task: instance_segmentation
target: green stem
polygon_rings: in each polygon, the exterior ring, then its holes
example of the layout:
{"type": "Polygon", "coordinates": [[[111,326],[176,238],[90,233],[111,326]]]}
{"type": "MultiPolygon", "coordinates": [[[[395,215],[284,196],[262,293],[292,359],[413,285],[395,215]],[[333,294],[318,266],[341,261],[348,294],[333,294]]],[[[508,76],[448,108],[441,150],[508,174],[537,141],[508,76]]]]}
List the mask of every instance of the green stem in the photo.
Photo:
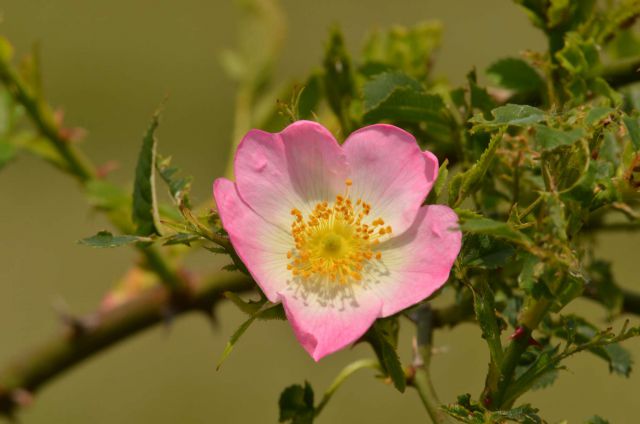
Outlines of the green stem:
{"type": "Polygon", "coordinates": [[[167,316],[176,317],[194,311],[210,312],[226,291],[246,291],[255,287],[251,278],[239,273],[222,273],[197,286],[178,294],[161,285],[144,292],[134,299],[114,309],[97,313],[77,320],[79,325],[68,327],[62,332],[28,353],[17,356],[14,363],[0,372],[0,413],[10,416],[19,405],[20,394],[25,392],[30,395],[61,374],[96,354],[130,337],[156,325],[167,322],[167,316]]]}
{"type": "Polygon", "coordinates": [[[483,403],[493,410],[508,408],[510,405],[505,404],[505,399],[514,376],[516,368],[522,355],[527,349],[529,345],[532,331],[537,328],[539,324],[549,310],[551,303],[548,299],[543,298],[539,299],[529,298],[529,304],[523,310],[520,315],[518,325],[519,327],[505,351],[500,368],[500,379],[499,377],[497,388],[486,387],[482,397],[483,403]]]}
{"type": "Polygon", "coordinates": [[[34,96],[31,91],[16,72],[12,68],[10,64],[0,59],[0,80],[8,89],[12,94],[16,101],[23,106],[39,131],[52,145],[59,154],[66,164],[69,172],[76,176],[83,184],[96,177],[96,173],[95,169],[85,157],[76,149],[71,145],[70,141],[64,138],[55,122],[52,114],[48,106],[34,96]]]}
{"type": "Polygon", "coordinates": [[[433,314],[430,305],[426,304],[420,307],[416,312],[417,335],[416,340],[416,348],[414,354],[414,374],[411,383],[416,390],[427,412],[435,424],[447,424],[453,422],[442,408],[441,410],[441,404],[436,393],[429,370],[432,354],[433,314]]]}

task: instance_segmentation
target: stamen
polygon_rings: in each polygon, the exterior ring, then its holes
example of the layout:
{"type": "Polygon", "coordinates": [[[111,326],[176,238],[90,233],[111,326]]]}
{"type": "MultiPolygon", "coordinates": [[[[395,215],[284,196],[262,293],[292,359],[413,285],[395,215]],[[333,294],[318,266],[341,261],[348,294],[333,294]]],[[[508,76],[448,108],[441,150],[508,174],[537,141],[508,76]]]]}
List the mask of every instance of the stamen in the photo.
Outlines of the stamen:
{"type": "Polygon", "coordinates": [[[285,255],[290,261],[287,266],[293,276],[304,279],[317,278],[323,281],[345,285],[362,281],[366,265],[374,256],[378,260],[382,260],[382,253],[371,250],[380,243],[380,239],[391,233],[391,226],[384,227],[385,221],[379,217],[367,223],[362,222],[371,213],[371,205],[359,198],[352,201],[349,188],[354,184],[349,177],[345,182],[345,192],[336,196],[332,204],[326,201],[318,202],[306,218],[297,208],[291,209],[291,214],[294,218],[291,225],[291,233],[296,247],[285,255]]]}

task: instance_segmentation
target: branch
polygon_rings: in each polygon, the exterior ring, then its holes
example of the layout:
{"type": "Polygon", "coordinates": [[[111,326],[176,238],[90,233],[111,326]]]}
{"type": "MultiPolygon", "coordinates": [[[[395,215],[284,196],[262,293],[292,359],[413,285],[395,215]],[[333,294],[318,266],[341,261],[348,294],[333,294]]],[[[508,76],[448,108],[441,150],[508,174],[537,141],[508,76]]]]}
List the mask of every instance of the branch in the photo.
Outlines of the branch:
{"type": "Polygon", "coordinates": [[[38,390],[56,377],[98,353],[142,331],[162,323],[166,323],[168,318],[173,318],[194,311],[209,313],[226,291],[246,291],[255,287],[252,278],[239,273],[220,273],[210,280],[180,292],[172,292],[165,286],[159,286],[145,292],[137,298],[121,306],[107,312],[97,313],[76,320],[77,325],[69,326],[62,332],[28,353],[16,356],[14,363],[0,371],[0,413],[10,417],[21,404],[21,399],[28,398],[38,390]]]}

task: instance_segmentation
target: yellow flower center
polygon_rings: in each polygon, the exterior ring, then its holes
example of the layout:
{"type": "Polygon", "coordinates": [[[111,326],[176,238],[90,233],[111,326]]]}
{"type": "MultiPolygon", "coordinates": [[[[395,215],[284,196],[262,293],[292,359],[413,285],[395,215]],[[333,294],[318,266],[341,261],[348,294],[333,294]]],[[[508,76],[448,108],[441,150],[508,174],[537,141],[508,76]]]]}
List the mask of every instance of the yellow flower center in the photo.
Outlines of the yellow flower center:
{"type": "Polygon", "coordinates": [[[326,201],[317,203],[312,212],[306,219],[298,209],[292,209],[291,214],[294,218],[290,228],[296,247],[287,253],[287,257],[290,261],[287,266],[294,277],[309,278],[318,278],[341,284],[362,281],[362,272],[369,261],[382,259],[382,253],[374,251],[381,240],[392,233],[391,226],[386,225],[381,217],[368,222],[371,206],[361,199],[352,200],[348,191],[353,182],[347,178],[345,194],[337,196],[331,205],[326,201]]]}

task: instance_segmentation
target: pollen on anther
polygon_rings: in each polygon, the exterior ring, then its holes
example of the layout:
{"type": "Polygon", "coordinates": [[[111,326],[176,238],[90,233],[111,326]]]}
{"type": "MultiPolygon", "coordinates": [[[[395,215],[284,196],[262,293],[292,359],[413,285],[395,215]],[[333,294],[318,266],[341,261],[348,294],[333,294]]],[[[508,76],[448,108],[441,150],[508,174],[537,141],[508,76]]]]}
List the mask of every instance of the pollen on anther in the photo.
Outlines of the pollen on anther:
{"type": "Polygon", "coordinates": [[[381,260],[382,256],[381,252],[373,252],[372,248],[385,239],[384,234],[391,234],[391,226],[385,226],[385,222],[380,216],[370,222],[367,217],[371,211],[371,205],[359,198],[351,198],[349,190],[353,183],[351,179],[345,179],[346,191],[336,196],[333,202],[321,201],[317,203],[308,215],[304,216],[298,208],[291,209],[292,220],[291,233],[296,248],[286,252],[287,268],[295,278],[304,279],[320,277],[320,281],[336,283],[342,285],[355,284],[362,280],[367,266],[373,258],[381,260]]]}

